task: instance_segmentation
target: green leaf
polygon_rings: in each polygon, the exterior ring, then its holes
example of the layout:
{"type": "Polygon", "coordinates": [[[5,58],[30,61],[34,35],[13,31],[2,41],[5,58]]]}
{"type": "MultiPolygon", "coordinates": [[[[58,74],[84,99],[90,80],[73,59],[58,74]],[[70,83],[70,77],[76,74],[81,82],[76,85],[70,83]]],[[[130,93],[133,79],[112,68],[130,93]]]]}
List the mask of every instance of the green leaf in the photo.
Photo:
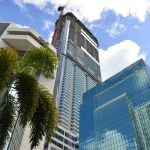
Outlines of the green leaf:
{"type": "Polygon", "coordinates": [[[42,87],[40,87],[39,90],[38,104],[36,110],[30,123],[31,131],[30,137],[31,149],[39,145],[40,140],[42,140],[43,136],[46,135],[48,141],[50,141],[52,135],[53,135],[56,128],[57,122],[58,117],[55,104],[55,101],[53,97],[49,92],[48,90],[42,87]]]}
{"type": "Polygon", "coordinates": [[[55,54],[48,49],[44,48],[36,48],[26,53],[24,57],[19,61],[18,59],[18,55],[16,51],[10,48],[5,48],[7,49],[0,48],[0,104],[7,107],[0,107],[0,122],[0,150],[3,146],[13,125],[14,119],[13,114],[14,116],[14,108],[16,114],[19,115],[20,124],[24,127],[30,121],[31,129],[30,140],[32,148],[37,146],[44,135],[46,136],[49,141],[55,130],[57,122],[57,115],[54,98],[52,96],[49,91],[42,87],[39,88],[39,85],[35,75],[41,71],[46,77],[50,77],[56,67],[57,61],[55,54]],[[15,97],[15,102],[11,101],[12,100],[7,99],[6,91],[11,88],[15,88],[16,94],[17,92],[17,97],[15,97]]]}
{"type": "Polygon", "coordinates": [[[19,107],[18,105],[19,110],[18,111],[20,119],[20,122],[23,127],[25,127],[25,126],[30,119],[31,119],[33,114],[36,109],[37,103],[38,103],[37,99],[38,95],[38,81],[33,76],[29,75],[26,73],[19,73],[17,76],[17,80],[15,84],[15,86],[17,93],[18,98],[17,98],[19,107]]]}
{"type": "Polygon", "coordinates": [[[6,141],[9,137],[9,133],[14,125],[15,119],[14,121],[15,109],[14,98],[12,96],[8,96],[8,100],[6,104],[5,102],[3,109],[0,112],[0,149],[3,149],[4,146],[6,141]]]}
{"type": "Polygon", "coordinates": [[[30,68],[31,70],[32,71],[34,70],[32,69],[31,68],[34,68],[35,71],[37,72],[41,71],[45,76],[46,77],[50,77],[56,67],[57,62],[57,58],[53,52],[48,49],[44,48],[36,48],[34,49],[33,49],[26,54],[23,58],[20,63],[20,68],[24,69],[25,70],[27,66],[28,68],[28,72],[30,68]]]}
{"type": "Polygon", "coordinates": [[[0,91],[0,110],[5,100],[5,95],[8,89],[9,88],[4,87],[6,88],[2,88],[0,91]]]}
{"type": "Polygon", "coordinates": [[[13,75],[15,70],[16,70],[17,64],[18,56],[17,52],[13,49],[9,48],[0,48],[0,89],[4,88],[10,81],[13,75]]]}

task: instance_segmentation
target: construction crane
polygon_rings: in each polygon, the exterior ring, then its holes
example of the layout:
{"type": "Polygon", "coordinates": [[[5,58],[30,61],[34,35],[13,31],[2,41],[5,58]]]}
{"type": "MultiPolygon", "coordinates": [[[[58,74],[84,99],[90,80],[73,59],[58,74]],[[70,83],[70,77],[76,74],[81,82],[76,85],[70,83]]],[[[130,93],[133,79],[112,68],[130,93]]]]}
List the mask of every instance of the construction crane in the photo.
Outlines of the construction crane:
{"type": "Polygon", "coordinates": [[[59,17],[56,23],[54,33],[53,35],[51,44],[55,47],[56,47],[56,43],[60,35],[60,31],[62,22],[62,19],[65,7],[67,6],[70,0],[68,0],[64,6],[59,6],[57,10],[58,10],[59,13],[60,11],[59,17]]]}

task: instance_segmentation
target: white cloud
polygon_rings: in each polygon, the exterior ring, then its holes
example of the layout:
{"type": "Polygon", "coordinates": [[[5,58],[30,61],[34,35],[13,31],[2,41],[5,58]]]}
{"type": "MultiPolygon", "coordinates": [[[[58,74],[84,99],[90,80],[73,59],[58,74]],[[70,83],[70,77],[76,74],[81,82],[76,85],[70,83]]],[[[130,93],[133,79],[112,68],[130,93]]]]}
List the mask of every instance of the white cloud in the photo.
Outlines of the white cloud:
{"type": "Polygon", "coordinates": [[[119,23],[120,22],[114,22],[116,23],[112,23],[114,24],[108,29],[106,31],[110,36],[111,37],[113,38],[114,37],[127,30],[125,26],[124,25],[119,23]]]}
{"type": "Polygon", "coordinates": [[[102,75],[102,79],[103,81],[107,79],[113,75],[120,71],[124,68],[131,64],[137,60],[141,58],[145,59],[146,57],[144,53],[140,51],[140,46],[138,45],[134,42],[130,40],[126,40],[110,47],[106,50],[102,50],[101,48],[99,52],[100,56],[101,69],[102,75]]]}
{"type": "Polygon", "coordinates": [[[12,0],[13,2],[22,8],[27,4],[31,4],[41,9],[45,7],[48,2],[48,0],[12,0]]]}
{"type": "Polygon", "coordinates": [[[12,0],[13,2],[21,8],[21,13],[22,11],[25,15],[26,16],[30,18],[30,20],[34,20],[33,19],[31,15],[28,11],[27,7],[25,7],[26,3],[24,0],[12,0]]]}
{"type": "MultiPolygon", "coordinates": [[[[70,0],[67,6],[66,10],[69,11],[73,12],[78,18],[88,20],[86,21],[92,22],[92,21],[100,19],[102,16],[102,12],[109,10],[115,11],[114,12],[118,15],[120,15],[124,17],[131,16],[138,18],[140,21],[144,21],[146,16],[147,12],[150,11],[150,0],[107,0],[88,0],[88,3],[87,0],[70,0]]],[[[47,4],[50,3],[52,4],[54,8],[55,8],[60,5],[64,5],[67,0],[63,1],[65,0],[11,0],[13,1],[17,4],[22,7],[24,5],[28,4],[32,4],[37,7],[41,9],[47,7],[47,4]]]]}
{"type": "Polygon", "coordinates": [[[49,43],[51,43],[53,34],[55,33],[53,32],[52,31],[49,35],[48,40],[49,43]]]}
{"type": "Polygon", "coordinates": [[[134,28],[138,30],[141,28],[137,25],[135,25],[134,28]]]}
{"type": "Polygon", "coordinates": [[[22,9],[23,9],[25,4],[24,1],[20,0],[11,0],[22,9]]]}
{"type": "Polygon", "coordinates": [[[46,13],[50,15],[54,15],[56,13],[56,9],[55,8],[51,9],[50,8],[46,8],[44,9],[45,13],[46,13]]]}
{"type": "Polygon", "coordinates": [[[31,28],[28,26],[19,24],[15,24],[17,27],[22,28],[31,28]]]}
{"type": "Polygon", "coordinates": [[[49,30],[51,26],[54,26],[54,23],[52,21],[48,20],[44,20],[44,25],[43,30],[49,30]]]}
{"type": "Polygon", "coordinates": [[[89,29],[100,28],[102,26],[100,24],[96,24],[92,23],[89,25],[89,29]]]}

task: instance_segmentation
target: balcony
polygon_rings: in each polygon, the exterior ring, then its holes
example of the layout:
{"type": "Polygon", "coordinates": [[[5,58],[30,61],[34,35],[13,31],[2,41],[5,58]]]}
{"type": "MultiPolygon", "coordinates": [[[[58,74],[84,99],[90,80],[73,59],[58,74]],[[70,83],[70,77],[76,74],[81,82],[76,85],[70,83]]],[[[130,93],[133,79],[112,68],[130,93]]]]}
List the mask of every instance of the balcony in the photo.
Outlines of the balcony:
{"type": "Polygon", "coordinates": [[[7,32],[4,34],[3,34],[2,38],[7,44],[16,49],[20,51],[26,51],[35,47],[45,47],[49,48],[48,44],[33,30],[29,28],[22,28],[12,27],[8,27],[7,32]]]}

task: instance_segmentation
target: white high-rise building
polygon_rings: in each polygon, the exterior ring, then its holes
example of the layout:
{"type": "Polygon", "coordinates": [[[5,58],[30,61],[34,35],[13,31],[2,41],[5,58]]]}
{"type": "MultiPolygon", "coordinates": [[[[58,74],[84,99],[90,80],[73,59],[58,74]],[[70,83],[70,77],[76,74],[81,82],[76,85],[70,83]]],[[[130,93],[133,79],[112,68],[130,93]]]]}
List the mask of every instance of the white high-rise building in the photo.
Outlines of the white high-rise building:
{"type": "Polygon", "coordinates": [[[79,149],[79,139],[78,141],[79,134],[79,114],[80,104],[82,104],[82,94],[91,88],[101,81],[100,65],[99,61],[98,48],[98,42],[94,35],[71,13],[68,13],[60,17],[62,18],[56,22],[56,28],[54,34],[55,42],[53,41],[55,47],[56,47],[59,58],[59,65],[57,70],[56,81],[54,90],[54,94],[57,100],[57,105],[59,112],[59,125],[55,135],[52,139],[51,143],[45,143],[45,149],[52,150],[72,150],[79,149]]]}
{"type": "MultiPolygon", "coordinates": [[[[15,48],[22,57],[27,51],[28,51],[33,48],[38,47],[45,47],[49,49],[51,51],[56,52],[55,48],[51,45],[50,45],[41,38],[41,36],[32,29],[30,28],[25,28],[19,27],[16,25],[12,23],[0,23],[0,47],[3,48],[8,47],[15,48]]],[[[6,146],[5,149],[10,150],[30,150],[29,138],[29,134],[30,128],[27,126],[24,130],[19,124],[19,122],[17,122],[14,129],[10,139],[10,141],[8,141],[6,146]]],[[[50,92],[53,93],[53,89],[55,81],[55,77],[46,79],[41,73],[39,76],[39,82],[49,89],[50,92]]],[[[44,138],[43,140],[40,144],[39,147],[36,148],[36,150],[43,150],[44,144],[44,138]]]]}

